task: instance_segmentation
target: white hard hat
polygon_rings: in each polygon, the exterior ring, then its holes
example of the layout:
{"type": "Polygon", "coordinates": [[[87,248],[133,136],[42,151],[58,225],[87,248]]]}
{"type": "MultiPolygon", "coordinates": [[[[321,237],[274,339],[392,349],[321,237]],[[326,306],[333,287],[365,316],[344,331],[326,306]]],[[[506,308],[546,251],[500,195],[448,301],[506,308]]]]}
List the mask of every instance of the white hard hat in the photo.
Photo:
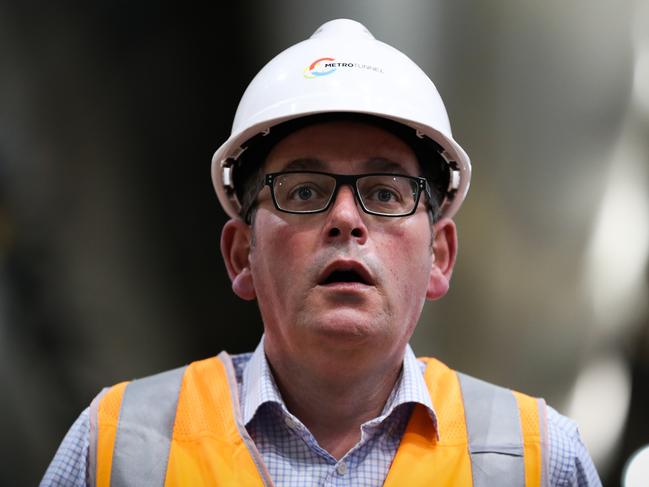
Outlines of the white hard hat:
{"type": "Polygon", "coordinates": [[[273,132],[273,128],[284,122],[325,113],[344,113],[363,114],[390,120],[411,128],[416,138],[433,140],[448,168],[440,214],[450,217],[457,212],[469,188],[471,169],[469,157],[453,138],[445,106],[435,86],[425,73],[411,60],[398,50],[378,40],[360,23],[346,19],[338,19],[322,24],[309,39],[292,46],[279,54],[263,67],[247,87],[236,112],[230,137],[218,149],[212,158],[211,175],[218,199],[228,215],[233,218],[242,218],[240,202],[235,189],[236,171],[249,145],[273,132]]]}

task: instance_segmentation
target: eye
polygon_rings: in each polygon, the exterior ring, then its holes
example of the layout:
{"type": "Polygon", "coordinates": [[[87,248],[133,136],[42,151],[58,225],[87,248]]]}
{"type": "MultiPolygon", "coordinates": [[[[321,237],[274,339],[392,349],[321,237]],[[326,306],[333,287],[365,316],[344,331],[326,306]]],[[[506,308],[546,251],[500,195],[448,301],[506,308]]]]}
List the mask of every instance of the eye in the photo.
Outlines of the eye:
{"type": "Polygon", "coordinates": [[[393,192],[385,188],[382,188],[376,192],[376,197],[379,201],[384,202],[389,202],[393,200],[396,196],[393,192]]]}
{"type": "Polygon", "coordinates": [[[391,203],[400,202],[402,199],[401,195],[398,190],[385,186],[376,186],[367,192],[366,199],[376,201],[382,203],[391,203]]]}
{"type": "Polygon", "coordinates": [[[298,186],[297,186],[292,189],[289,194],[289,199],[297,199],[303,201],[307,201],[315,197],[318,191],[312,186],[307,184],[303,184],[298,186]]]}
{"type": "Polygon", "coordinates": [[[312,212],[324,208],[329,200],[335,187],[335,179],[330,176],[319,173],[309,172],[287,172],[278,176],[274,181],[273,192],[276,204],[280,210],[284,210],[302,212],[312,212]]]}

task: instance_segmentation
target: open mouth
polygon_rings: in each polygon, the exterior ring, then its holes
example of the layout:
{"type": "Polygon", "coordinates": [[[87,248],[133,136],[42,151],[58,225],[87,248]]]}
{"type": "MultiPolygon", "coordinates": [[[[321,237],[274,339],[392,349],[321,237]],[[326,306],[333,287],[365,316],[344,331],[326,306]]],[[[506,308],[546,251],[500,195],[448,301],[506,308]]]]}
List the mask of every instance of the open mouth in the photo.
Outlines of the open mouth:
{"type": "Polygon", "coordinates": [[[341,282],[348,283],[356,282],[364,284],[368,284],[364,278],[354,270],[336,270],[331,273],[323,282],[323,284],[330,284],[337,283],[341,282]]]}
{"type": "Polygon", "coordinates": [[[354,263],[335,263],[327,268],[319,281],[319,285],[326,285],[344,283],[357,283],[365,285],[372,285],[374,284],[370,274],[362,265],[354,263]]]}

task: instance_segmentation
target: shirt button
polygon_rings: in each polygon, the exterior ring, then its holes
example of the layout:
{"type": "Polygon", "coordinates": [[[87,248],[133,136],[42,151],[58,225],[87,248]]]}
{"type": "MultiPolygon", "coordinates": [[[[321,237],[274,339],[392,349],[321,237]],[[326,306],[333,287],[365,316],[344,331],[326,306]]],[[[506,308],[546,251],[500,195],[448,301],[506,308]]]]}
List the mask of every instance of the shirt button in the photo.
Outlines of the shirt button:
{"type": "Polygon", "coordinates": [[[297,426],[297,425],[293,419],[289,416],[285,416],[284,419],[286,426],[287,426],[291,429],[295,429],[297,426]]]}
{"type": "Polygon", "coordinates": [[[343,462],[341,462],[337,465],[336,469],[337,473],[342,476],[346,474],[348,469],[347,464],[343,462]]]}

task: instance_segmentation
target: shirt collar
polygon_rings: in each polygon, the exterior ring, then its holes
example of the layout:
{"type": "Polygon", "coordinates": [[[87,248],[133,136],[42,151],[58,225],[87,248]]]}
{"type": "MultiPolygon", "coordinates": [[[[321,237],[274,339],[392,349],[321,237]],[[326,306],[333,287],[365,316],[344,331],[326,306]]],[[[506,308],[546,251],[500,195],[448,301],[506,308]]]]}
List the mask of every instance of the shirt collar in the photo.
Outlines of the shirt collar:
{"type": "Polygon", "coordinates": [[[425,407],[429,412],[434,422],[435,420],[435,413],[427,386],[424,379],[421,363],[417,360],[411,347],[408,344],[405,351],[402,372],[396,384],[383,409],[382,415],[388,415],[398,406],[405,403],[418,403],[425,407]]]}
{"type": "MultiPolygon", "coordinates": [[[[241,405],[244,424],[247,426],[254,417],[258,409],[265,403],[277,403],[286,414],[290,414],[287,409],[274,379],[268,362],[264,352],[264,340],[263,335],[261,340],[244,369],[241,387],[241,405]]],[[[381,423],[386,418],[391,415],[395,408],[403,404],[410,403],[420,404],[427,409],[437,433],[437,419],[423,374],[423,364],[417,360],[411,347],[407,345],[405,351],[402,372],[386,403],[380,416],[369,422],[375,424],[381,423]]]]}
{"type": "Polygon", "coordinates": [[[253,418],[260,406],[266,403],[275,403],[282,407],[286,411],[285,405],[270,369],[264,350],[264,340],[263,335],[258,345],[247,364],[243,373],[241,395],[241,405],[244,424],[247,426],[253,418]]]}

